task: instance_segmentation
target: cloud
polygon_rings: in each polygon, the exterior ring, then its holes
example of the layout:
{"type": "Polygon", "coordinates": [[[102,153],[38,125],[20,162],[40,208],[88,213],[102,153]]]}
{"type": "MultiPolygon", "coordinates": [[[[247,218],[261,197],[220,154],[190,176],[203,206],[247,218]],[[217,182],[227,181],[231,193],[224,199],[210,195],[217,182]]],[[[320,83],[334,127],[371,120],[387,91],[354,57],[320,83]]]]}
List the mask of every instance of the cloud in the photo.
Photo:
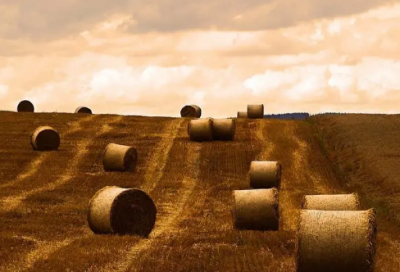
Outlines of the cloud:
{"type": "Polygon", "coordinates": [[[7,85],[0,84],[0,98],[1,98],[5,97],[8,93],[8,89],[9,89],[7,85]]]}
{"type": "Polygon", "coordinates": [[[299,23],[325,18],[345,16],[361,13],[388,3],[395,3],[399,1],[367,0],[354,0],[350,3],[344,0],[304,0],[300,2],[296,0],[281,0],[277,1],[253,0],[244,1],[212,0],[195,1],[167,0],[154,2],[133,0],[87,0],[83,1],[69,0],[58,1],[46,0],[0,0],[0,13],[2,17],[0,24],[0,36],[6,39],[28,39],[36,41],[49,41],[76,34],[91,28],[99,21],[105,21],[114,14],[124,13],[131,18],[116,26],[134,33],[157,32],[169,32],[193,30],[207,30],[211,29],[241,31],[252,31],[270,29],[276,29],[293,26],[299,23]]]}
{"type": "MultiPolygon", "coordinates": [[[[99,6],[97,14],[94,10],[85,22],[76,22],[76,27],[61,29],[62,24],[55,24],[51,31],[60,31],[51,39],[45,39],[46,27],[41,41],[19,37],[9,28],[0,23],[0,31],[7,31],[11,37],[0,39],[0,85],[3,91],[2,106],[7,110],[13,110],[20,99],[31,99],[39,111],[58,111],[73,112],[76,107],[83,105],[91,107],[96,113],[109,113],[178,116],[182,105],[196,103],[203,108],[204,116],[222,117],[235,115],[237,111],[246,109],[246,104],[263,103],[267,112],[307,111],[312,113],[326,110],[391,112],[397,110],[400,97],[399,61],[400,53],[397,47],[400,38],[400,5],[387,5],[357,15],[329,18],[332,14],[350,12],[339,8],[334,11],[314,11],[308,14],[311,1],[307,1],[295,11],[307,18],[323,15],[324,19],[305,21],[290,27],[252,31],[214,30],[197,30],[170,32],[151,32],[129,33],[129,27],[135,24],[140,25],[143,21],[128,13],[131,1],[121,3],[127,10],[116,8],[109,12],[99,6]]],[[[227,14],[236,21],[245,21],[252,7],[261,4],[255,1],[242,2],[241,13],[236,14],[235,7],[227,7],[227,14]]],[[[376,1],[356,1],[352,10],[366,10],[368,5],[377,5],[376,1]]],[[[6,17],[10,20],[19,16],[24,12],[35,12],[21,9],[15,4],[15,9],[8,12],[6,17]]],[[[284,3],[294,5],[294,1],[270,2],[265,10],[278,10],[284,3]]],[[[208,7],[192,2],[189,6],[193,8],[198,4],[200,14],[209,12],[208,7]]],[[[156,20],[158,12],[152,15],[154,6],[149,6],[146,12],[156,20]]],[[[221,7],[221,2],[215,2],[211,8],[221,7]]],[[[74,7],[66,7],[66,13],[71,13],[74,7]]]]}

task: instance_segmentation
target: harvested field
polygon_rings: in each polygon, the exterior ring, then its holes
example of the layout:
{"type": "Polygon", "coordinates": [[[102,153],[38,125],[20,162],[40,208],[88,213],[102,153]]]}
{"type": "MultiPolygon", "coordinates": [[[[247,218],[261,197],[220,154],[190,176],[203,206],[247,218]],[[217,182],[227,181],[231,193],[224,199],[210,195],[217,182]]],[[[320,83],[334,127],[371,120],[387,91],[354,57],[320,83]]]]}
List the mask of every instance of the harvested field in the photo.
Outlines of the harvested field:
{"type": "MultiPolygon", "coordinates": [[[[355,141],[348,134],[346,115],[312,117],[307,121],[252,119],[237,119],[235,141],[191,142],[186,130],[190,119],[181,118],[62,114],[43,113],[27,114],[0,112],[0,271],[106,271],[186,271],[266,271],[295,272],[295,247],[299,210],[303,195],[353,193],[359,193],[362,209],[374,206],[377,210],[378,226],[376,272],[400,271],[400,253],[400,232],[393,214],[398,215],[395,198],[399,199],[396,167],[399,157],[395,157],[400,135],[393,134],[400,123],[400,116],[387,117],[357,116],[366,121],[359,126],[362,130],[371,119],[369,133],[356,133],[355,141]],[[94,235],[86,223],[89,200],[96,192],[107,185],[128,188],[138,188],[149,194],[157,208],[157,220],[152,233],[146,238],[135,236],[94,235]],[[265,231],[237,230],[232,227],[232,190],[249,189],[248,174],[250,163],[255,160],[279,161],[282,166],[281,185],[279,193],[279,231],[265,231]],[[102,162],[104,147],[111,142],[136,147],[139,158],[134,172],[104,172],[102,162]],[[58,151],[46,153],[36,152],[30,148],[29,135],[37,127],[44,124],[55,127],[63,137],[58,151]],[[362,163],[357,153],[347,152],[342,147],[333,157],[329,146],[340,147],[359,143],[367,149],[372,165],[358,170],[340,172],[335,161],[362,163]],[[370,179],[380,167],[387,167],[384,178],[375,180],[375,187],[370,179]],[[382,153],[391,143],[390,153],[382,153]],[[356,171],[368,171],[363,176],[356,171]],[[387,196],[380,199],[380,193],[387,196]],[[385,130],[390,136],[383,135],[385,130]]],[[[357,127],[357,120],[349,125],[357,127]]]]}

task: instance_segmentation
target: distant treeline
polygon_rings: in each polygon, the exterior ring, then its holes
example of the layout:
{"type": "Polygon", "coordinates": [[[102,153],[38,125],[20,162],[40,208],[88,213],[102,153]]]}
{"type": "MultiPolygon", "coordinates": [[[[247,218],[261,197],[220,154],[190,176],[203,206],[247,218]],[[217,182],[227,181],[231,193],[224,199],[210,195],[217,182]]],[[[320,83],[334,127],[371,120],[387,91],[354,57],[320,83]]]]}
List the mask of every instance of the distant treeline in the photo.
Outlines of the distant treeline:
{"type": "Polygon", "coordinates": [[[301,120],[304,120],[308,118],[309,117],[309,113],[285,113],[281,114],[274,114],[264,115],[264,118],[281,119],[301,120]]]}

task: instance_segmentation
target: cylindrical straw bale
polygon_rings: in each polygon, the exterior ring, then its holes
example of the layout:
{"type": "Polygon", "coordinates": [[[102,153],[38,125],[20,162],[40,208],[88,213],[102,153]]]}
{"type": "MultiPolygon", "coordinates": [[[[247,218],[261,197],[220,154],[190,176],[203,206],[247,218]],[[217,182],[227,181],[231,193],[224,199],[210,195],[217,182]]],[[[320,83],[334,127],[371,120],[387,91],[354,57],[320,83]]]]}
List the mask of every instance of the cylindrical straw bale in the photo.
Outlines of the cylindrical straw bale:
{"type": "Polygon", "coordinates": [[[51,150],[56,150],[59,148],[60,142],[60,136],[58,132],[53,128],[49,126],[41,126],[37,128],[36,128],[32,134],[31,135],[31,144],[34,150],[44,151],[51,150]]]}
{"type": "Polygon", "coordinates": [[[105,171],[122,171],[133,172],[136,166],[138,158],[137,150],[130,146],[121,145],[113,143],[111,143],[106,146],[103,157],[103,167],[105,171]]]}
{"type": "Polygon", "coordinates": [[[317,210],[359,210],[360,206],[359,199],[357,194],[335,194],[333,195],[305,195],[301,205],[302,209],[317,210]]]}
{"type": "Polygon", "coordinates": [[[90,108],[82,106],[83,107],[78,107],[75,111],[75,113],[79,113],[92,114],[92,112],[90,108]]]}
{"type": "Polygon", "coordinates": [[[213,119],[212,132],[213,130],[213,139],[216,140],[228,141],[234,139],[236,127],[236,123],[235,120],[231,119],[213,119]]]}
{"type": "Polygon", "coordinates": [[[247,112],[245,111],[241,111],[237,112],[237,118],[247,118],[248,116],[247,117],[247,112]]]}
{"type": "Polygon", "coordinates": [[[255,188],[274,188],[272,187],[280,188],[281,174],[281,164],[276,161],[252,161],[250,165],[249,175],[250,177],[250,187],[255,188]]]}
{"type": "Polygon", "coordinates": [[[234,204],[233,205],[233,215],[234,227],[238,229],[267,230],[278,230],[279,226],[278,197],[278,191],[275,187],[270,189],[239,190],[233,191],[234,204]]]}
{"type": "Polygon", "coordinates": [[[90,201],[87,221],[88,219],[89,226],[94,233],[109,233],[123,235],[135,235],[148,236],[152,230],[154,226],[156,218],[156,208],[150,196],[144,192],[138,189],[126,188],[122,188],[114,186],[107,186],[98,191],[90,201]]]}
{"type": "Polygon", "coordinates": [[[205,119],[201,119],[191,120],[188,124],[188,134],[190,138],[190,140],[195,141],[212,141],[213,139],[213,121],[210,117],[205,119]]]}
{"type": "Polygon", "coordinates": [[[360,272],[371,272],[373,269],[375,250],[376,231],[377,233],[375,209],[370,209],[363,211],[335,211],[313,210],[301,210],[300,215],[300,221],[298,230],[297,253],[297,272],[318,272],[322,271],[329,272],[345,271],[360,272]]]}
{"type": "Polygon", "coordinates": [[[247,108],[247,114],[248,118],[254,119],[263,118],[264,116],[264,105],[262,104],[258,105],[248,105],[247,108]]]}
{"type": "Polygon", "coordinates": [[[181,109],[180,113],[181,117],[191,117],[200,118],[202,113],[201,109],[199,106],[195,105],[186,105],[181,109]]]}
{"type": "Polygon", "coordinates": [[[30,101],[26,100],[21,100],[23,101],[20,101],[17,107],[17,112],[34,112],[34,106],[30,101]]]}

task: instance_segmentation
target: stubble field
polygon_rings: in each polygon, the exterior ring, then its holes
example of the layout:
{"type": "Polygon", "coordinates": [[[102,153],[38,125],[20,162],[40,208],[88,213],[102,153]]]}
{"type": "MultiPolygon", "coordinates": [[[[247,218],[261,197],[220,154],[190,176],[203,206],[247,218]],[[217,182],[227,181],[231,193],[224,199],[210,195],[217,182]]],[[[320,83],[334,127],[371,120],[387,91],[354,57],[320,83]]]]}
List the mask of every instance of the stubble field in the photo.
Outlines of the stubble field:
{"type": "Polygon", "coordinates": [[[399,224],[400,182],[396,181],[399,170],[394,170],[400,159],[400,149],[396,145],[400,139],[395,132],[400,122],[399,115],[389,119],[361,115],[347,119],[347,115],[324,115],[311,117],[309,121],[263,120],[237,119],[236,141],[198,143],[189,141],[186,130],[189,119],[108,115],[84,115],[53,113],[22,113],[0,112],[0,271],[247,271],[295,271],[295,247],[297,223],[301,198],[305,194],[360,192],[364,208],[376,207],[378,212],[378,245],[375,271],[400,271],[400,237],[399,224]],[[145,191],[153,198],[158,210],[156,226],[148,238],[132,236],[94,235],[88,227],[86,218],[89,201],[96,191],[108,185],[139,188],[145,191]],[[280,228],[279,232],[239,231],[232,228],[232,190],[249,188],[248,171],[252,160],[279,160],[282,165],[282,184],[279,194],[280,208],[280,228]],[[139,157],[135,173],[108,173],[102,169],[102,156],[105,146],[111,142],[132,146],[137,149],[139,157]],[[40,152],[31,150],[29,135],[39,125],[50,125],[59,131],[62,140],[58,152],[40,152]]]}

